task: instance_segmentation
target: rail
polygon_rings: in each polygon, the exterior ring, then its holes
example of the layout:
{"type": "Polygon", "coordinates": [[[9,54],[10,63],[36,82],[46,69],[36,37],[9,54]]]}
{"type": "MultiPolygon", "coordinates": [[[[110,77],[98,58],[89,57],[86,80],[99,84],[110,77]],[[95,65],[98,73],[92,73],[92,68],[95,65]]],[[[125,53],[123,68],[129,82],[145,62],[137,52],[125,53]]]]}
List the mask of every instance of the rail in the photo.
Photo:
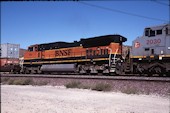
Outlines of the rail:
{"type": "Polygon", "coordinates": [[[4,77],[26,77],[41,78],[61,78],[65,79],[63,78],[72,79],[92,79],[107,80],[124,80],[128,81],[126,80],[133,81],[150,81],[165,82],[170,82],[170,78],[168,77],[144,77],[128,76],[98,76],[90,75],[92,76],[86,75],[48,75],[32,74],[1,74],[1,78],[4,77]]]}

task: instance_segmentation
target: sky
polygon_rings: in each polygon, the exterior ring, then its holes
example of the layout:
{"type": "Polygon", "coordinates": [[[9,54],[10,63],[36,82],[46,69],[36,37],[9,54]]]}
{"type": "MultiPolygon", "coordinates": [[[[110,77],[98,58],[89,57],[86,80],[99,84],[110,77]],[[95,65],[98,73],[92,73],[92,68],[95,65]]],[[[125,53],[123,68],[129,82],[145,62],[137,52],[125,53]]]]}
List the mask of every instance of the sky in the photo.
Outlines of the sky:
{"type": "Polygon", "coordinates": [[[132,41],[136,39],[138,36],[142,36],[144,31],[144,27],[154,26],[163,24],[168,23],[170,17],[168,3],[169,5],[169,0],[143,0],[137,1],[133,0],[129,1],[121,0],[115,0],[111,1],[55,1],[49,2],[45,1],[29,2],[1,2],[1,43],[7,43],[20,44],[21,48],[27,49],[28,46],[36,44],[55,42],[60,41],[69,42],[78,41],[82,38],[87,38],[111,34],[119,34],[127,38],[127,42],[123,43],[126,45],[132,45],[132,41]]]}

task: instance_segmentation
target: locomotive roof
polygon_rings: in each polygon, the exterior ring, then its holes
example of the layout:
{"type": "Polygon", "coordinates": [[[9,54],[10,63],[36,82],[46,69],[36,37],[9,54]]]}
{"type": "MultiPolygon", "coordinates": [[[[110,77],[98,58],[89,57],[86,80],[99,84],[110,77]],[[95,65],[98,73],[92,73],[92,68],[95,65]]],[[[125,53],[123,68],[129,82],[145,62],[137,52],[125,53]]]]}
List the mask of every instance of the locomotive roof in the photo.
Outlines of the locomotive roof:
{"type": "Polygon", "coordinates": [[[68,42],[61,42],[63,41],[49,43],[37,44],[35,45],[38,45],[38,50],[46,50],[53,49],[66,48],[80,46],[81,43],[84,48],[90,47],[103,46],[108,45],[112,42],[117,43],[119,43],[127,41],[127,38],[124,37],[120,35],[103,35],[105,36],[100,36],[89,38],[84,39],[80,39],[80,41],[68,42]]]}
{"type": "Polygon", "coordinates": [[[80,42],[81,43],[82,43],[83,47],[86,47],[84,48],[88,47],[103,46],[108,45],[112,42],[117,43],[121,43],[127,41],[127,38],[124,37],[120,35],[106,35],[102,36],[99,36],[85,39],[81,39],[80,42]]]}
{"type": "Polygon", "coordinates": [[[150,29],[155,30],[162,29],[166,26],[170,26],[170,24],[161,24],[163,25],[151,26],[144,28],[146,29],[150,29]]]}
{"type": "Polygon", "coordinates": [[[54,43],[49,43],[39,44],[38,47],[39,50],[45,50],[54,49],[65,48],[72,47],[79,46],[79,43],[77,42],[71,42],[73,43],[65,42],[52,42],[54,43]]]}

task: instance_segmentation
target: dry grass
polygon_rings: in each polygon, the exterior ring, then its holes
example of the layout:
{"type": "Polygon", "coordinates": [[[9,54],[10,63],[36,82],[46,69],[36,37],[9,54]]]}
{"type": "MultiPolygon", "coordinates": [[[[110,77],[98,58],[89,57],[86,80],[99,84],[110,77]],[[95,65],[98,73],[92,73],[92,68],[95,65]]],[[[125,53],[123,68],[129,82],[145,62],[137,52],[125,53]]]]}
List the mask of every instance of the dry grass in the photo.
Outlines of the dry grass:
{"type": "Polygon", "coordinates": [[[92,89],[92,90],[101,91],[111,91],[111,86],[112,85],[103,83],[99,83],[95,85],[92,89]]]}
{"type": "Polygon", "coordinates": [[[1,83],[3,84],[7,82],[10,78],[8,77],[4,77],[6,78],[1,78],[1,83]]]}
{"type": "Polygon", "coordinates": [[[68,88],[81,88],[80,85],[81,87],[81,83],[76,81],[73,81],[65,85],[67,89],[68,88]]]}
{"type": "Polygon", "coordinates": [[[31,85],[43,86],[43,85],[47,85],[49,83],[46,81],[38,81],[40,82],[35,82],[31,85]]]}
{"type": "Polygon", "coordinates": [[[90,89],[98,91],[111,91],[111,87],[110,84],[99,83],[94,86],[84,85],[79,82],[73,81],[65,85],[67,89],[68,88],[73,88],[86,89],[90,89]]]}
{"type": "Polygon", "coordinates": [[[123,92],[121,93],[132,94],[139,94],[139,91],[135,88],[128,88],[126,89],[120,92],[123,92]]]}
{"type": "Polygon", "coordinates": [[[32,79],[26,78],[28,79],[15,79],[7,77],[3,78],[1,78],[1,82],[2,84],[15,85],[38,85],[39,86],[46,85],[49,83],[46,81],[42,81],[36,82],[32,79]]]}

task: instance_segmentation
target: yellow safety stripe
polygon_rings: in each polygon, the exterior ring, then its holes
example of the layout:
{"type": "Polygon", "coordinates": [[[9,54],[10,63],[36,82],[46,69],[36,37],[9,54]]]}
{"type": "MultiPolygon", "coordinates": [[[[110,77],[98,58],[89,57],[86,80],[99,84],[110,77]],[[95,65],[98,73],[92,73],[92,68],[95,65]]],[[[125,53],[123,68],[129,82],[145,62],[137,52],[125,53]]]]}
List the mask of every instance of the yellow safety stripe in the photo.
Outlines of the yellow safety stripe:
{"type": "Polygon", "coordinates": [[[85,57],[81,55],[73,55],[75,56],[70,55],[69,56],[65,56],[57,57],[47,57],[43,59],[48,59],[57,58],[61,58],[74,57],[85,57]]]}
{"type": "MultiPolygon", "coordinates": [[[[146,58],[146,56],[130,56],[130,58],[146,58]]],[[[159,55],[159,57],[170,57],[170,55],[159,55]]],[[[154,55],[151,55],[150,58],[154,58],[154,55]]]]}
{"type": "MultiPolygon", "coordinates": [[[[24,58],[24,60],[28,60],[39,59],[51,59],[58,58],[62,58],[75,57],[86,57],[81,55],[76,55],[72,56],[71,55],[67,56],[63,56],[57,57],[52,57],[40,58],[24,58]]],[[[120,55],[120,53],[115,54],[118,55],[120,55]]],[[[111,54],[114,55],[114,53],[111,54]]],[[[109,54],[108,53],[108,55],[109,55],[109,54]]]]}
{"type": "MultiPolygon", "coordinates": [[[[62,58],[73,57],[84,57],[86,56],[78,55],[73,56],[69,55],[71,56],[67,56],[55,57],[47,57],[43,59],[47,59],[58,58],[62,58]]],[[[120,55],[118,52],[116,55],[120,55]]],[[[114,53],[111,54],[114,55],[114,53]]],[[[108,53],[108,55],[109,55],[109,54],[108,53]]]]}
{"type": "MultiPolygon", "coordinates": [[[[31,62],[24,62],[24,64],[36,64],[49,63],[58,63],[71,62],[77,62],[90,61],[92,59],[83,59],[79,60],[68,60],[54,61],[45,61],[35,62],[29,63],[31,62]]],[[[109,60],[109,58],[100,58],[96,59],[93,59],[93,61],[107,60],[109,60]]]]}
{"type": "Polygon", "coordinates": [[[48,59],[61,58],[74,57],[81,57],[79,56],[83,57],[85,56],[79,55],[70,56],[72,55],[68,56],[64,56],[58,57],[52,57],[40,58],[24,58],[24,60],[28,60],[37,59],[48,59]]]}

